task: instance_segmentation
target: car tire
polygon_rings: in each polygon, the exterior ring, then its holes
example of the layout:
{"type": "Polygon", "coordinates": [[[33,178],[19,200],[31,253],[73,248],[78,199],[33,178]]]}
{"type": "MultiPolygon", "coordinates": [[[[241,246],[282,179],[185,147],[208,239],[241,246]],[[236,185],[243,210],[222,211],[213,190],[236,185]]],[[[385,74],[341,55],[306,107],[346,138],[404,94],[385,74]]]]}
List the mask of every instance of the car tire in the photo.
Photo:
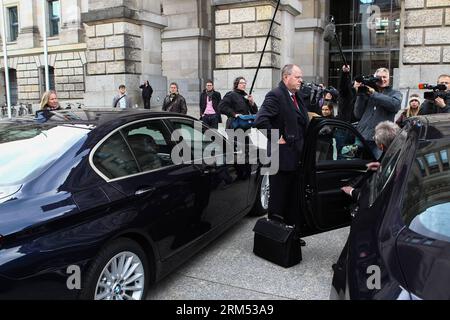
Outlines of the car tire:
{"type": "Polygon", "coordinates": [[[258,191],[256,197],[255,202],[252,209],[249,214],[249,216],[253,216],[258,217],[266,215],[268,212],[268,206],[270,194],[269,183],[269,175],[267,174],[262,176],[261,177],[259,184],[258,191]]]}
{"type": "Polygon", "coordinates": [[[87,300],[142,300],[146,298],[150,274],[146,255],[139,244],[132,240],[124,238],[120,238],[115,240],[102,249],[94,259],[84,277],[82,276],[83,284],[80,296],[80,299],[87,300]]]}

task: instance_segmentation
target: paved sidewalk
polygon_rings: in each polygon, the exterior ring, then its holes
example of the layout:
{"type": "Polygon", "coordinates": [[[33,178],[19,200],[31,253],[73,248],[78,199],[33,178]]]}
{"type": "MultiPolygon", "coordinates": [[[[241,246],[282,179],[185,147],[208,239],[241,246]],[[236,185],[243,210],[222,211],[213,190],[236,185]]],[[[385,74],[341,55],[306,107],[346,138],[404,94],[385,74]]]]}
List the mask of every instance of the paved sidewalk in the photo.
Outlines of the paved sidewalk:
{"type": "Polygon", "coordinates": [[[164,300],[237,300],[292,299],[301,300],[314,299],[325,300],[329,299],[332,275],[331,265],[336,261],[345,243],[349,229],[346,228],[304,238],[308,245],[302,248],[303,260],[300,264],[287,269],[277,266],[252,254],[253,240],[252,228],[258,218],[244,218],[214,242],[169,276],[150,290],[147,299],[164,300]]]}

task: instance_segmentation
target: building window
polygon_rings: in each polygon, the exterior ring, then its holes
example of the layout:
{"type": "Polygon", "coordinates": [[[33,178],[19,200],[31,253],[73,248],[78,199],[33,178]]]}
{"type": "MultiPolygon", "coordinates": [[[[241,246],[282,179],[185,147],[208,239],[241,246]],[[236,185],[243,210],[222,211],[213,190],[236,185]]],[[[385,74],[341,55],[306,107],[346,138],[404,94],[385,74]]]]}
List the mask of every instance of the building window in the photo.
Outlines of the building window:
{"type": "Polygon", "coordinates": [[[12,42],[17,40],[19,28],[18,19],[18,11],[17,7],[10,7],[6,10],[8,10],[9,33],[9,41],[12,42]]]}
{"type": "MultiPolygon", "coordinates": [[[[46,86],[45,69],[46,68],[42,67],[40,69],[40,81],[41,87],[40,89],[41,97],[46,90],[46,86]]],[[[50,66],[49,67],[49,89],[51,90],[55,90],[55,82],[54,67],[50,66]]]]}
{"type": "MultiPolygon", "coordinates": [[[[352,67],[352,78],[361,75],[368,75],[373,74],[375,70],[381,67],[385,67],[389,69],[392,83],[393,75],[393,70],[399,66],[400,12],[399,0],[344,0],[342,1],[330,1],[330,14],[335,17],[337,35],[342,45],[343,51],[347,61],[352,67]]],[[[337,46],[334,41],[330,47],[329,64],[329,84],[337,87],[343,63],[337,46]]]]}
{"type": "MultiPolygon", "coordinates": [[[[18,95],[17,72],[17,70],[15,69],[10,69],[12,68],[8,69],[9,79],[10,91],[11,105],[17,105],[18,95]]],[[[1,88],[0,93],[1,91],[4,95],[0,98],[3,103],[6,104],[6,81],[4,72],[3,68],[0,72],[2,74],[1,81],[1,88]]]]}
{"type": "Polygon", "coordinates": [[[58,0],[51,0],[49,1],[48,2],[49,24],[49,36],[55,36],[59,35],[60,12],[60,1],[58,0]]]}

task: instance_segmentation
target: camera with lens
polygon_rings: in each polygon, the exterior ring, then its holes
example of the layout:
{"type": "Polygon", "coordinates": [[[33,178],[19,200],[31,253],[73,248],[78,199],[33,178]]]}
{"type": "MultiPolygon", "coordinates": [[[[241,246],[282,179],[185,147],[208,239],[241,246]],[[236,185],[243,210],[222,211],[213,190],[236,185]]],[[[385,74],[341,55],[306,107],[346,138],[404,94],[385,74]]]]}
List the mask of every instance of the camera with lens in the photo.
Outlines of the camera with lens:
{"type": "Polygon", "coordinates": [[[438,98],[441,98],[445,100],[450,99],[450,94],[447,90],[447,86],[445,84],[431,85],[426,83],[422,83],[418,85],[419,89],[431,90],[433,91],[430,91],[424,92],[424,99],[433,101],[438,98]]]}
{"type": "Polygon", "coordinates": [[[363,86],[359,87],[358,92],[364,93],[368,93],[369,92],[367,87],[365,86],[368,86],[376,90],[377,90],[377,83],[381,82],[382,80],[382,78],[371,75],[369,76],[357,76],[355,79],[355,81],[363,84],[363,86]]]}
{"type": "Polygon", "coordinates": [[[316,106],[324,94],[324,88],[321,86],[317,84],[313,83],[307,83],[303,85],[301,89],[305,94],[309,96],[309,101],[311,105],[312,106],[316,106]]]}

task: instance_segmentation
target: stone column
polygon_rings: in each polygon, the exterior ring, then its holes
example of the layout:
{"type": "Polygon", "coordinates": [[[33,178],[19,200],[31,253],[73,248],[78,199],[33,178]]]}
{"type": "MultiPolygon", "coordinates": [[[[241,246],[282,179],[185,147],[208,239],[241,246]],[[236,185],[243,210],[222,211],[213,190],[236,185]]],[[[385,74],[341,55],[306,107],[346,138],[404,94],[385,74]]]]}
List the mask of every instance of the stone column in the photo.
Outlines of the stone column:
{"type": "MultiPolygon", "coordinates": [[[[450,73],[450,2],[447,0],[406,0],[402,2],[402,27],[400,49],[400,64],[398,81],[398,85],[405,95],[415,93],[424,94],[417,89],[418,83],[423,82],[435,84],[439,75],[445,73],[450,73]]],[[[404,99],[404,106],[407,99],[404,99]]]]}
{"type": "Polygon", "coordinates": [[[204,89],[204,84],[207,79],[212,77],[211,56],[211,11],[210,0],[162,0],[163,14],[168,17],[168,27],[162,32],[162,41],[163,73],[167,78],[168,83],[174,81],[178,83],[181,94],[186,98],[188,105],[188,112],[198,117],[198,104],[200,91],[204,89]],[[189,105],[194,107],[196,111],[190,110],[189,105]]]}
{"type": "Polygon", "coordinates": [[[302,15],[297,17],[295,21],[294,60],[303,68],[304,82],[327,83],[328,69],[328,43],[323,41],[323,33],[326,22],[326,13],[329,12],[328,2],[324,0],[302,0],[303,10],[302,15]]]}
{"type": "Polygon", "coordinates": [[[60,1],[61,5],[60,33],[59,36],[60,44],[66,44],[79,43],[84,41],[83,36],[83,30],[81,22],[81,0],[66,0],[64,1],[60,1]]]}
{"type": "Polygon", "coordinates": [[[155,91],[152,101],[153,106],[157,103],[157,97],[166,92],[165,80],[162,76],[161,59],[161,54],[158,48],[161,41],[160,37],[161,29],[167,25],[166,21],[160,14],[160,0],[149,2],[125,0],[106,1],[100,0],[89,0],[88,12],[82,14],[82,20],[85,24],[87,40],[87,67],[85,105],[92,107],[111,107],[113,97],[117,94],[119,85],[123,84],[127,86],[128,92],[134,103],[143,108],[140,86],[144,79],[148,79],[155,91]]]}
{"type": "Polygon", "coordinates": [[[37,7],[38,3],[35,1],[24,0],[20,0],[20,8],[27,8],[24,10],[19,10],[19,22],[20,28],[18,37],[17,42],[17,48],[22,49],[26,49],[30,48],[39,47],[39,40],[40,36],[39,31],[39,24],[41,20],[37,13],[41,12],[40,8],[38,12],[37,7]],[[36,20],[39,18],[39,21],[36,20]]]}
{"type": "MultiPolygon", "coordinates": [[[[250,90],[269,29],[276,6],[277,1],[244,1],[214,0],[215,10],[215,50],[216,56],[214,74],[217,89],[224,94],[232,89],[234,79],[239,76],[244,76],[248,82],[247,88],[250,90]]],[[[267,92],[277,85],[281,78],[280,69],[285,63],[294,63],[292,38],[294,34],[294,16],[300,14],[301,8],[298,1],[285,0],[281,2],[269,40],[255,84],[253,93],[256,103],[260,106],[267,92]]]]}

